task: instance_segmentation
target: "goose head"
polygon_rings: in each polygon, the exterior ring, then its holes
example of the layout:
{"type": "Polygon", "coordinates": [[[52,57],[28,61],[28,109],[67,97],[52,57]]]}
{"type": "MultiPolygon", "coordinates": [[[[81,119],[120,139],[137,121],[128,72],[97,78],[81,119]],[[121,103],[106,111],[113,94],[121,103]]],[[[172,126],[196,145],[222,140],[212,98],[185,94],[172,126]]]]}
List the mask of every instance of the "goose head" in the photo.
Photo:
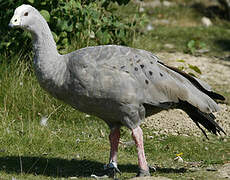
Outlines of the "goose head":
{"type": "Polygon", "coordinates": [[[24,5],[22,5],[15,9],[14,14],[10,21],[9,26],[13,28],[20,28],[29,31],[36,31],[37,25],[36,26],[36,21],[41,21],[40,13],[33,7],[30,5],[22,4],[24,5]]]}

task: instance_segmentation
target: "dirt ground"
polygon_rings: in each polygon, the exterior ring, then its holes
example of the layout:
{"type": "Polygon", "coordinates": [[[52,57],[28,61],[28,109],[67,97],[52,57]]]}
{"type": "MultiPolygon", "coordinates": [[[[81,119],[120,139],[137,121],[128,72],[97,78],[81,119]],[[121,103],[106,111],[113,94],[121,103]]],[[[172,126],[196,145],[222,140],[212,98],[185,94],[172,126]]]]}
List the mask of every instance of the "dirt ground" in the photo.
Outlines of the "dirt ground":
{"type": "MultiPolygon", "coordinates": [[[[179,53],[159,53],[155,55],[157,55],[161,60],[170,65],[177,67],[182,66],[186,66],[186,64],[196,65],[201,70],[202,74],[194,74],[200,79],[206,82],[214,88],[220,95],[224,90],[226,93],[230,93],[230,61],[225,61],[215,57],[209,57],[205,56],[197,57],[187,54],[179,53]],[[186,63],[179,62],[177,60],[184,60],[186,63]]],[[[186,113],[181,110],[176,109],[174,110],[163,111],[148,118],[147,117],[143,125],[148,128],[155,129],[157,130],[153,133],[160,134],[164,134],[181,135],[188,136],[192,135],[199,136],[203,136],[203,135],[199,128],[193,122],[186,113]]],[[[216,119],[218,123],[224,130],[229,138],[230,134],[230,106],[224,102],[220,104],[221,110],[215,113],[216,119]]],[[[230,179],[230,163],[228,163],[223,166],[218,167],[213,175],[213,179],[230,179]]],[[[163,177],[159,176],[160,177],[155,177],[135,178],[131,180],[170,180],[170,178],[163,177]]],[[[186,72],[192,72],[192,69],[187,69],[186,72]]],[[[201,172],[206,170],[199,169],[201,172]]],[[[229,105],[229,99],[228,102],[229,105]]]]}
{"type": "MultiPolygon", "coordinates": [[[[188,54],[178,53],[160,53],[156,54],[161,60],[170,65],[177,67],[182,66],[186,67],[186,64],[196,65],[201,70],[202,74],[195,74],[198,78],[206,82],[213,87],[214,87],[217,92],[221,94],[223,90],[228,93],[230,93],[230,61],[222,60],[218,58],[214,57],[208,57],[204,56],[196,57],[188,54]],[[186,62],[178,62],[178,60],[183,60],[186,62]]],[[[183,135],[187,136],[192,135],[199,136],[203,134],[198,127],[193,122],[186,113],[181,110],[175,109],[177,110],[173,110],[163,111],[150,117],[146,119],[143,125],[147,127],[156,129],[156,134],[167,134],[169,133],[175,135],[183,135]]],[[[230,106],[224,103],[219,104],[221,110],[215,113],[217,123],[224,129],[228,137],[230,134],[230,106]]],[[[186,72],[194,72],[193,70],[188,68],[186,72]]]]}

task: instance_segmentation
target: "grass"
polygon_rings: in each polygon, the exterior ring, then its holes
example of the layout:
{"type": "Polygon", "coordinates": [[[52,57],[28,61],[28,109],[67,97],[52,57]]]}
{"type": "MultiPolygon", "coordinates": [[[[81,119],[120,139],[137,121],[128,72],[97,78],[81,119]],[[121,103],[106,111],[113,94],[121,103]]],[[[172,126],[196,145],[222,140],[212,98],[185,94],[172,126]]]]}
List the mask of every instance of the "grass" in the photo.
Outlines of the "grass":
{"type": "MultiPolygon", "coordinates": [[[[153,8],[149,6],[144,8],[144,12],[140,13],[139,12],[140,5],[130,3],[117,11],[123,19],[129,20],[135,17],[142,17],[142,21],[138,23],[140,24],[137,30],[143,35],[137,35],[133,42],[132,46],[143,49],[149,50],[153,52],[165,51],[174,52],[184,52],[189,53],[187,45],[189,41],[194,40],[205,44],[205,49],[210,50],[204,55],[222,57],[229,54],[230,46],[230,32],[229,30],[230,26],[229,22],[222,18],[222,14],[218,14],[210,8],[206,8],[201,4],[191,5],[191,2],[184,1],[180,1],[178,5],[170,7],[161,7],[153,8]],[[202,24],[200,19],[205,16],[209,17],[213,24],[213,26],[206,28],[202,24]],[[146,25],[151,24],[154,30],[148,31],[146,30],[146,25]],[[172,44],[174,48],[169,48],[164,44],[172,44]]],[[[218,10],[218,7],[215,8],[218,10]]]]}
{"type": "MultiPolygon", "coordinates": [[[[107,163],[109,154],[109,145],[108,138],[109,130],[105,123],[97,118],[92,116],[88,117],[83,113],[79,112],[47,95],[39,86],[33,72],[30,71],[31,65],[22,57],[17,58],[1,65],[1,84],[0,111],[1,120],[0,123],[0,179],[10,179],[13,177],[17,179],[63,179],[71,177],[77,177],[80,179],[89,179],[91,174],[99,174],[103,169],[103,165],[107,163]],[[47,126],[40,125],[41,119],[46,116],[48,120],[47,126]]],[[[177,153],[183,153],[183,160],[190,162],[199,162],[199,168],[206,167],[212,165],[220,165],[230,161],[230,141],[225,142],[221,139],[212,136],[210,141],[204,140],[204,136],[200,138],[196,137],[164,136],[154,136],[154,129],[142,127],[144,131],[145,147],[147,159],[150,165],[157,165],[158,171],[152,176],[166,176],[172,178],[186,179],[186,177],[199,177],[211,175],[205,171],[201,176],[200,172],[189,172],[186,164],[180,164],[173,160],[177,153]],[[155,138],[148,138],[153,135],[155,138]]],[[[118,178],[123,179],[134,177],[138,169],[136,150],[134,145],[129,146],[121,145],[119,151],[119,168],[124,173],[118,178]]],[[[123,142],[129,142],[131,138],[129,130],[123,128],[121,133],[123,142]]]]}
{"type": "MultiPolygon", "coordinates": [[[[109,130],[105,123],[97,118],[92,116],[88,117],[83,113],[77,111],[50,96],[40,88],[31,67],[31,57],[24,56],[19,54],[9,60],[6,58],[1,60],[0,73],[0,180],[11,179],[13,178],[26,180],[47,179],[67,179],[71,177],[78,177],[78,179],[89,179],[90,175],[100,173],[103,169],[103,165],[107,163],[109,155],[109,145],[108,138],[109,130]],[[40,120],[45,117],[48,117],[47,126],[42,126],[40,120]]],[[[151,174],[154,176],[163,176],[175,179],[216,179],[215,172],[206,171],[206,167],[212,166],[218,167],[230,161],[230,142],[229,135],[226,139],[213,137],[208,141],[203,137],[161,136],[154,136],[154,130],[146,127],[142,127],[144,132],[145,148],[146,154],[149,164],[157,166],[157,172],[151,174]],[[182,157],[187,163],[179,163],[174,160],[177,153],[183,153],[182,157]],[[194,166],[194,162],[199,170],[195,171],[189,169],[194,166]]],[[[230,31],[228,30],[229,24],[224,21],[216,19],[213,27],[205,28],[201,26],[199,20],[202,15],[198,13],[194,10],[185,6],[180,6],[176,9],[164,8],[157,9],[153,14],[146,12],[146,17],[149,22],[155,17],[172,20],[175,16],[178,24],[164,26],[160,25],[155,26],[154,30],[149,32],[141,31],[140,35],[136,37],[132,46],[156,52],[163,51],[170,51],[188,52],[187,43],[192,39],[204,42],[210,51],[205,55],[212,56],[219,56],[223,54],[227,54],[230,48],[230,31]],[[166,43],[175,45],[171,50],[165,47],[166,43]],[[184,22],[189,20],[193,24],[182,26],[184,22]],[[163,18],[160,14],[164,14],[163,18]]],[[[121,145],[119,149],[119,167],[123,174],[118,179],[127,179],[135,176],[138,169],[137,164],[137,157],[136,150],[134,146],[121,145]]],[[[136,14],[137,8],[130,4],[127,11],[121,9],[123,16],[136,14]]],[[[122,141],[127,142],[131,141],[130,131],[122,127],[122,141]]],[[[223,94],[230,98],[229,93],[223,94]]]]}
{"type": "Polygon", "coordinates": [[[217,26],[212,27],[208,28],[202,27],[170,27],[170,28],[163,26],[159,26],[154,29],[154,31],[150,32],[145,36],[138,39],[135,44],[136,47],[139,48],[144,45],[145,49],[155,52],[163,51],[178,52],[188,52],[188,47],[187,45],[189,41],[194,40],[204,43],[209,52],[206,53],[206,55],[213,56],[218,56],[222,57],[223,53],[227,53],[230,49],[230,30],[217,26]],[[173,48],[168,49],[164,44],[172,44],[173,48]]]}

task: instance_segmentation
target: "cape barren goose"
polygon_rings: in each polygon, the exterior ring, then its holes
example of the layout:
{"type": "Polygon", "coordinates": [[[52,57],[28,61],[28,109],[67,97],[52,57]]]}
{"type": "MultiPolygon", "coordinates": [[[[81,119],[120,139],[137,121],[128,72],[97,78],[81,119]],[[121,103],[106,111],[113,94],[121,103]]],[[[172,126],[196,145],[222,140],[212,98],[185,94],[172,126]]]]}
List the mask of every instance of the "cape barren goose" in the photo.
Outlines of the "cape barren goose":
{"type": "Polygon", "coordinates": [[[221,132],[225,133],[223,129],[215,122],[215,116],[211,113],[220,109],[214,99],[224,100],[224,97],[210,90],[209,86],[197,79],[175,68],[166,65],[150,52],[143,50],[128,47],[113,45],[108,45],[88,47],[63,55],[59,54],[49,26],[38,10],[29,5],[22,5],[16,9],[8,26],[22,28],[32,33],[34,53],[34,68],[39,83],[46,91],[56,98],[83,112],[94,115],[102,119],[107,123],[111,130],[109,137],[111,148],[110,153],[109,164],[105,167],[113,169],[113,172],[119,171],[117,167],[117,156],[120,133],[120,127],[125,126],[130,129],[137,148],[139,169],[138,176],[146,176],[150,175],[144,151],[143,138],[143,134],[140,125],[146,116],[152,115],[164,109],[175,108],[179,108],[185,111],[202,131],[207,136],[201,125],[209,131],[217,135],[221,132]]]}

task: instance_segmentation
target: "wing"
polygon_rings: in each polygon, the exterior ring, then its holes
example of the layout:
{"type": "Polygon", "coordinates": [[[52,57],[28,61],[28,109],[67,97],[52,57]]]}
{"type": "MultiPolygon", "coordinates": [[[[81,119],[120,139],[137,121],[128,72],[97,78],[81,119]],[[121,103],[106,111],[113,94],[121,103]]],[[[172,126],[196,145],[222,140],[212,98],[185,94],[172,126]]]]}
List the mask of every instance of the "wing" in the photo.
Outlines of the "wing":
{"type": "MultiPolygon", "coordinates": [[[[166,104],[177,103],[180,101],[186,101],[201,110],[200,111],[208,113],[219,109],[213,98],[213,92],[205,89],[200,81],[176,69],[163,64],[155,55],[150,52],[143,50],[120,46],[110,45],[106,46],[99,46],[84,48],[74,52],[73,62],[77,63],[76,67],[86,67],[85,72],[78,76],[91,77],[91,83],[88,83],[88,87],[93,81],[95,85],[90,87],[109,93],[113,91],[111,97],[115,96],[120,97],[128,94],[124,92],[130,92],[132,98],[137,99],[140,103],[144,103],[160,107],[166,104]]],[[[206,84],[205,87],[210,88],[206,84]]]]}

